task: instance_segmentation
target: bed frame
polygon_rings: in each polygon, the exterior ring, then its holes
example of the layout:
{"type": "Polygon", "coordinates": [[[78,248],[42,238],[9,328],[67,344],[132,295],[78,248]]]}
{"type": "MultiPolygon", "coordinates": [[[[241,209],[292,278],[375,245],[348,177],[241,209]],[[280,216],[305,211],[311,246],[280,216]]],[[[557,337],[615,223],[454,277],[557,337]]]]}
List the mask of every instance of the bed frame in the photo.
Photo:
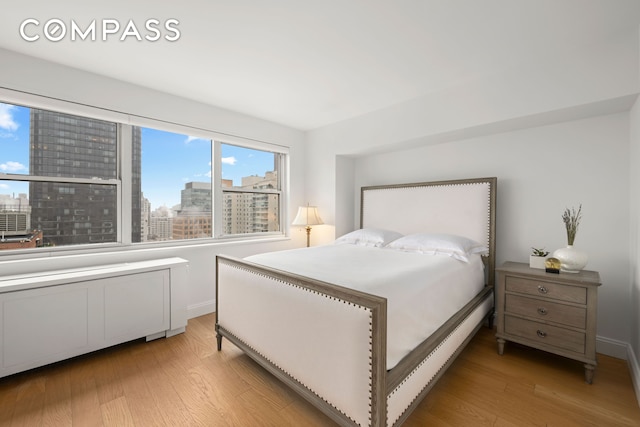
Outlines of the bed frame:
{"type": "Polygon", "coordinates": [[[487,244],[490,253],[484,258],[487,284],[477,296],[389,371],[386,366],[387,314],[385,298],[262,266],[241,259],[218,255],[216,261],[216,327],[218,351],[224,337],[342,426],[397,426],[402,424],[485,321],[493,317],[494,299],[496,177],[384,186],[363,187],[361,193],[361,226],[394,230],[404,234],[434,231],[459,234],[487,244]]]}

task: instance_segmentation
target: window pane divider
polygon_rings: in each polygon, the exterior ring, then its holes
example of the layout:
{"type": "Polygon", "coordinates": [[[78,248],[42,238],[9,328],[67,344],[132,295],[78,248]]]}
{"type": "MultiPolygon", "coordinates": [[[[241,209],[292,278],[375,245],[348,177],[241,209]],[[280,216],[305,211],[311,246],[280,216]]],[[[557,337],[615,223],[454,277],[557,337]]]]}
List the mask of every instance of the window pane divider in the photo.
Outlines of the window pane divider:
{"type": "Polygon", "coordinates": [[[223,193],[227,192],[230,193],[246,193],[267,194],[281,194],[281,190],[265,189],[240,189],[225,187],[223,187],[222,190],[223,193]]]}
{"type": "Polygon", "coordinates": [[[0,180],[5,180],[30,182],[44,182],[67,183],[89,184],[100,185],[119,185],[120,181],[116,179],[85,178],[64,177],[54,176],[41,176],[17,174],[10,174],[0,173],[0,180]]]}

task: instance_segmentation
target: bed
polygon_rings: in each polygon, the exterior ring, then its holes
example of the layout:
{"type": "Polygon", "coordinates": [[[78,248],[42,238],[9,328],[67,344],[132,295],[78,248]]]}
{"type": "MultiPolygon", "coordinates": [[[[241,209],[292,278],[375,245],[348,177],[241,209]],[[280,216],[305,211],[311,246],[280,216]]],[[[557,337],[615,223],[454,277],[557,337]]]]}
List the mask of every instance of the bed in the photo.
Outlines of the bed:
{"type": "Polygon", "coordinates": [[[341,237],[329,245],[258,255],[242,259],[221,255],[216,258],[216,326],[218,351],[224,337],[342,426],[396,426],[402,424],[483,323],[491,323],[494,307],[496,177],[423,183],[365,187],[361,188],[360,229],[341,237]],[[425,291],[420,287],[434,276],[435,288],[425,291]],[[446,244],[431,248],[434,235],[438,239],[445,236],[446,244]],[[430,272],[419,270],[432,263],[437,264],[430,272]],[[454,304],[450,289],[459,294],[454,304]],[[424,317],[439,317],[427,324],[424,317]]]}

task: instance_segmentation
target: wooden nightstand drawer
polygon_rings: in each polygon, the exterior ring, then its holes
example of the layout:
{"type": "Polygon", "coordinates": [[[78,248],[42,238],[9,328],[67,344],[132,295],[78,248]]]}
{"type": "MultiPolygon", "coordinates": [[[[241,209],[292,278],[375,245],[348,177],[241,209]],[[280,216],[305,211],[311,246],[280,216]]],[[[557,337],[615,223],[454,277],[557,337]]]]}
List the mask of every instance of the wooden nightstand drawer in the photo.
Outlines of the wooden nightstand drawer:
{"type": "Polygon", "coordinates": [[[547,322],[552,322],[583,329],[586,327],[586,308],[573,306],[552,302],[547,300],[531,298],[507,293],[506,298],[506,312],[533,318],[547,322]]]}
{"type": "Polygon", "coordinates": [[[546,297],[557,300],[585,304],[587,299],[587,292],[585,288],[554,283],[519,277],[508,276],[506,279],[506,291],[546,297]]]}
{"type": "Polygon", "coordinates": [[[533,341],[547,346],[551,346],[578,353],[585,354],[585,333],[570,330],[541,323],[506,315],[505,318],[505,333],[511,335],[533,341]]]}
{"type": "Polygon", "coordinates": [[[585,381],[591,384],[596,364],[597,292],[601,284],[599,272],[585,270],[575,273],[561,272],[557,274],[531,268],[526,263],[506,262],[496,270],[497,276],[495,292],[496,298],[496,335],[499,354],[503,354],[506,341],[513,341],[583,362],[585,370],[585,381]]]}

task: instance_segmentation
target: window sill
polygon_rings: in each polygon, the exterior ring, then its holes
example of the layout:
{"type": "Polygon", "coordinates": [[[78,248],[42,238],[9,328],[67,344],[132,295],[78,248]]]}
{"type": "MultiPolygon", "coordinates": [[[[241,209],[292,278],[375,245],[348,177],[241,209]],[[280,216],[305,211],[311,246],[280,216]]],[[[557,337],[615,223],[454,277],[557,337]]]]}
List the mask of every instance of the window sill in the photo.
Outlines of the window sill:
{"type": "Polygon", "coordinates": [[[5,261],[25,259],[44,258],[69,255],[81,255],[132,251],[143,250],[171,248],[182,248],[224,246],[231,246],[273,243],[277,242],[290,241],[291,237],[284,234],[277,234],[279,235],[240,237],[209,238],[186,240],[172,241],[146,242],[127,244],[120,244],[114,243],[45,248],[23,249],[10,251],[0,254],[0,262],[5,261]]]}

